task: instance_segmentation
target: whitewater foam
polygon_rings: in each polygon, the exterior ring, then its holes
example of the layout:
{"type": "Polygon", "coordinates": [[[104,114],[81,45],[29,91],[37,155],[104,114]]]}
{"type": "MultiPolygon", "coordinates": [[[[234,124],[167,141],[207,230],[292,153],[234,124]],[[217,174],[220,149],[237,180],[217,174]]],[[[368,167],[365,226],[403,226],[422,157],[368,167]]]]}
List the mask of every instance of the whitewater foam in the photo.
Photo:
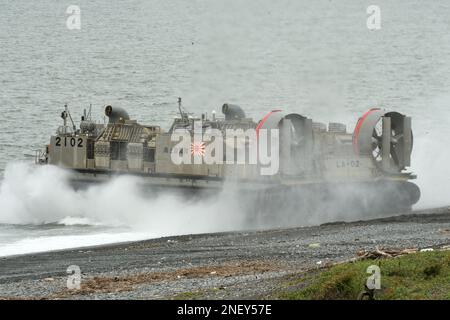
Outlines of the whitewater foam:
{"type": "Polygon", "coordinates": [[[85,190],[75,190],[68,184],[69,172],[53,166],[36,167],[25,163],[15,163],[7,166],[4,179],[0,188],[0,223],[9,224],[40,224],[57,223],[69,225],[78,224],[117,226],[127,226],[137,230],[156,231],[166,234],[170,230],[177,233],[183,230],[188,232],[203,231],[211,231],[211,229],[235,228],[241,220],[239,214],[235,214],[229,210],[234,208],[231,201],[232,195],[227,198],[226,193],[222,192],[215,197],[200,201],[191,201],[175,194],[165,193],[151,198],[142,193],[140,186],[142,181],[137,177],[124,176],[113,179],[106,184],[92,186],[85,190]]]}
{"type": "Polygon", "coordinates": [[[122,242],[136,241],[154,238],[151,234],[130,232],[128,233],[103,233],[87,235],[54,236],[46,237],[26,238],[0,246],[0,257],[15,255],[53,251],[57,250],[78,248],[122,242]]]}

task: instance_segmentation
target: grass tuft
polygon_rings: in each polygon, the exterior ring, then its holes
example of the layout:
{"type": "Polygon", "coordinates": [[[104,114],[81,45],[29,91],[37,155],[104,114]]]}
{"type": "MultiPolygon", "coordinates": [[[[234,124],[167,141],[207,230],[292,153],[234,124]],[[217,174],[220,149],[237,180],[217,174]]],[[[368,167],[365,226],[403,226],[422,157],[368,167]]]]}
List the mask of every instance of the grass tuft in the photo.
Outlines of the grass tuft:
{"type": "Polygon", "coordinates": [[[330,299],[334,300],[347,299],[357,299],[358,295],[364,290],[364,286],[370,274],[366,273],[368,267],[373,264],[380,266],[381,276],[381,289],[375,292],[375,299],[450,299],[450,251],[436,251],[432,252],[422,252],[410,254],[395,258],[379,260],[367,260],[337,265],[320,272],[315,271],[308,275],[303,274],[292,277],[277,290],[273,293],[273,298],[290,299],[330,299]]]}

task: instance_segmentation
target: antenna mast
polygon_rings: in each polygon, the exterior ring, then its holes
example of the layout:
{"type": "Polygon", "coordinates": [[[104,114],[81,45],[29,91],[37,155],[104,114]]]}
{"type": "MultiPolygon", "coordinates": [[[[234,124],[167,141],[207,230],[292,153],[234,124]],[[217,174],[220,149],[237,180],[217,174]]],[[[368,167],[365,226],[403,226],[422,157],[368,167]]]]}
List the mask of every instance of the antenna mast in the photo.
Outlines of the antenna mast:
{"type": "Polygon", "coordinates": [[[183,113],[181,107],[181,97],[178,97],[178,106],[181,118],[183,119],[184,118],[183,113]]]}
{"type": "Polygon", "coordinates": [[[67,121],[68,111],[68,107],[66,103],[64,106],[64,110],[61,115],[62,119],[63,119],[63,123],[64,129],[64,131],[67,126],[67,121]]]}
{"type": "Polygon", "coordinates": [[[182,100],[180,96],[178,99],[178,107],[179,111],[182,121],[185,121],[187,118],[186,112],[183,111],[181,101],[182,103],[182,100]]]}
{"type": "Polygon", "coordinates": [[[91,112],[92,110],[92,105],[91,103],[89,107],[88,118],[90,120],[92,120],[91,112]]]}

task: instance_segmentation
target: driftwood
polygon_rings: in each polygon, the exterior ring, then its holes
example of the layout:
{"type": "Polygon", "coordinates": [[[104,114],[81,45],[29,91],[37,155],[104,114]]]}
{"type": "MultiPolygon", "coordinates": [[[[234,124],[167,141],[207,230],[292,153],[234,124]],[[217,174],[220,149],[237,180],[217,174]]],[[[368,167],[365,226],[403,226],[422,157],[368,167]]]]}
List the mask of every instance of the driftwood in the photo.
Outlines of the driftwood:
{"type": "Polygon", "coordinates": [[[418,252],[420,250],[417,248],[405,249],[399,249],[385,248],[381,247],[381,248],[376,247],[374,251],[368,250],[362,250],[358,252],[357,251],[358,259],[358,260],[369,259],[391,258],[407,254],[414,253],[418,252]]]}

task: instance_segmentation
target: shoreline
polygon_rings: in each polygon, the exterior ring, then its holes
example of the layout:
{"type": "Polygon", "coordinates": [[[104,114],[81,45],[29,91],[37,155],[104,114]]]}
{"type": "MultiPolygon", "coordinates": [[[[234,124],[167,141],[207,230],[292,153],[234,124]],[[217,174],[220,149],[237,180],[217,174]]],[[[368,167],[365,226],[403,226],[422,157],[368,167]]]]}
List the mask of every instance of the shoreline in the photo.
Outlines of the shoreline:
{"type": "Polygon", "coordinates": [[[196,299],[262,299],[279,285],[284,277],[297,273],[320,268],[353,258],[359,250],[370,250],[378,246],[402,248],[428,248],[450,244],[450,207],[416,211],[412,214],[364,221],[327,223],[318,226],[252,231],[243,231],[172,236],[146,240],[102,245],[4,257],[0,257],[0,299],[174,299],[179,298],[196,299]],[[75,264],[81,268],[81,291],[71,291],[66,288],[67,268],[75,264]]]}
{"type": "Polygon", "coordinates": [[[195,233],[191,234],[170,235],[152,238],[147,238],[139,240],[128,240],[116,242],[110,242],[99,244],[64,248],[52,250],[48,250],[0,256],[0,260],[7,258],[12,258],[24,256],[34,256],[39,254],[52,253],[58,253],[70,251],[83,250],[97,249],[127,245],[161,239],[170,239],[180,237],[217,235],[239,233],[249,233],[270,231],[283,230],[297,229],[317,227],[340,224],[347,224],[349,225],[361,223],[365,223],[369,224],[390,221],[390,222],[399,221],[397,222],[410,220],[412,221],[423,215],[434,215],[429,217],[430,219],[435,218],[440,214],[450,212],[450,205],[441,207],[424,209],[413,210],[413,212],[409,214],[400,214],[386,217],[376,218],[365,220],[343,221],[335,221],[322,223],[322,224],[306,226],[298,226],[290,228],[279,227],[277,228],[248,229],[232,231],[212,232],[195,233]]]}

